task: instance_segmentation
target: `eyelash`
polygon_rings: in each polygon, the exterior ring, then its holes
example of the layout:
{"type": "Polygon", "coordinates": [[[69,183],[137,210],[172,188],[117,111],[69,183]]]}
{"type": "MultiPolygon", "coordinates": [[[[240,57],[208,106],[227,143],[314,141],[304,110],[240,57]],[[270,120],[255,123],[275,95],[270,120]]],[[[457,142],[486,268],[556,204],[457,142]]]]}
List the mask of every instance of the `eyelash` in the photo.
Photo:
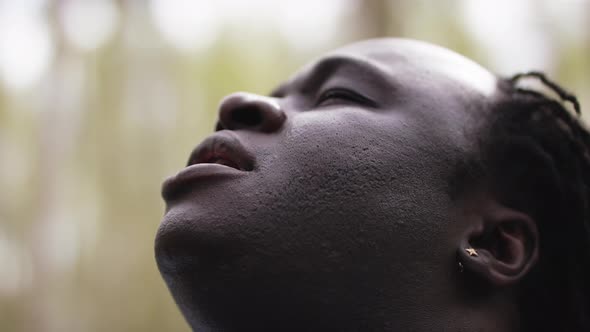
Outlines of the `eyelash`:
{"type": "Polygon", "coordinates": [[[336,100],[347,101],[357,103],[363,105],[374,107],[376,106],[374,102],[368,98],[360,94],[348,89],[342,88],[333,88],[329,89],[322,93],[320,95],[316,102],[316,106],[325,106],[325,102],[331,100],[336,100]]]}

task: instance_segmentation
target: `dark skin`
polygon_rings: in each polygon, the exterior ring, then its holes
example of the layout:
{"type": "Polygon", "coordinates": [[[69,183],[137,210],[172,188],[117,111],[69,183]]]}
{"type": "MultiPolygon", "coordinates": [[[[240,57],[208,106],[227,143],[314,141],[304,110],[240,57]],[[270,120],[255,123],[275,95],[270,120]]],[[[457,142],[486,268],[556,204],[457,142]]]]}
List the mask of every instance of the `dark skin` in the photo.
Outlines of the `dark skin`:
{"type": "Polygon", "coordinates": [[[458,161],[474,148],[471,134],[477,127],[474,115],[482,104],[494,96],[496,77],[464,57],[435,46],[407,40],[383,39],[356,43],[327,54],[301,70],[268,97],[240,93],[227,96],[220,105],[218,131],[193,153],[188,163],[193,165],[165,183],[163,193],[168,207],[155,241],[158,266],[185,318],[195,331],[519,331],[519,319],[515,302],[516,286],[537,260],[538,238],[535,223],[529,216],[502,205],[486,183],[474,185],[467,194],[452,198],[449,182],[458,161]],[[477,256],[467,254],[468,247],[477,250],[477,256]]]}

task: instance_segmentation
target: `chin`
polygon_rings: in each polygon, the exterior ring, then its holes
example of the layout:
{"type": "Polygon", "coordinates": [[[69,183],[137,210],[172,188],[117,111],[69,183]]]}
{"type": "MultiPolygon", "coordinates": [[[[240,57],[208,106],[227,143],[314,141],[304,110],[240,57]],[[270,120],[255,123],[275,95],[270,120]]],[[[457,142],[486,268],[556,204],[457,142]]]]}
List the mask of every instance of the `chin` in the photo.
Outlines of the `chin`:
{"type": "Polygon", "coordinates": [[[218,212],[216,219],[201,209],[203,214],[190,213],[179,205],[168,211],[157,233],[155,244],[156,261],[167,286],[186,319],[195,331],[296,331],[309,330],[309,326],[318,326],[313,330],[329,330],[338,325],[338,315],[351,315],[360,307],[352,304],[362,303],[361,297],[368,292],[362,289],[362,272],[356,265],[347,263],[340,257],[329,258],[320,245],[303,239],[289,242],[296,235],[272,230],[268,219],[258,219],[255,214],[241,220],[229,212],[222,217],[218,212]],[[265,229],[268,236],[259,235],[265,229]],[[324,329],[321,322],[327,322],[324,329]],[[230,216],[235,219],[228,223],[230,216]],[[242,220],[250,220],[249,224],[242,220]]]}
{"type": "Polygon", "coordinates": [[[228,232],[223,229],[232,228],[232,225],[223,225],[216,219],[193,216],[189,221],[183,213],[178,213],[176,209],[171,209],[165,216],[157,232],[155,240],[155,258],[162,275],[173,275],[192,274],[198,271],[208,271],[217,264],[226,264],[242,254],[244,250],[241,240],[235,236],[235,232],[228,232]]]}

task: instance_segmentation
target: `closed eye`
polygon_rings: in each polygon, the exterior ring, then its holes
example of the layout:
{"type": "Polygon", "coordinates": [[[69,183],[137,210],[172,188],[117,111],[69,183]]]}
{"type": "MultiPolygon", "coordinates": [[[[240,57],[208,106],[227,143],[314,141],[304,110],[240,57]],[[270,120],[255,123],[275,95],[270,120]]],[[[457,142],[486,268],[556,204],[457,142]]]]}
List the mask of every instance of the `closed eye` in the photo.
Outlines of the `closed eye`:
{"type": "Polygon", "coordinates": [[[371,107],[376,107],[376,103],[370,99],[356,92],[349,89],[343,88],[331,88],[321,93],[317,100],[315,104],[316,107],[322,107],[341,104],[346,104],[353,103],[371,107]]]}

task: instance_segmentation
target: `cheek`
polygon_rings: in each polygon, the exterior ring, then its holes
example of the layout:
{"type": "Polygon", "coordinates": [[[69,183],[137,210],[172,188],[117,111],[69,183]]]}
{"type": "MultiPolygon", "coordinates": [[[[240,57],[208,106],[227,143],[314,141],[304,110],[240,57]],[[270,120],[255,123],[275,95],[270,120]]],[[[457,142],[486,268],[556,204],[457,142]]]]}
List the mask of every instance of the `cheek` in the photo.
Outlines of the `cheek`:
{"type": "Polygon", "coordinates": [[[445,157],[436,153],[441,149],[430,141],[416,125],[398,115],[369,113],[364,111],[339,111],[313,112],[302,114],[293,119],[274,163],[273,182],[279,184],[280,194],[277,200],[291,203],[284,205],[294,207],[290,212],[298,217],[305,215],[316,218],[306,232],[315,232],[313,225],[338,232],[348,231],[356,236],[367,225],[372,224],[371,228],[387,237],[393,234],[397,237],[417,238],[438,232],[443,225],[450,202],[446,190],[448,162],[444,161],[445,157]]]}
{"type": "Polygon", "coordinates": [[[410,186],[422,183],[417,174],[419,170],[425,170],[425,166],[436,166],[428,160],[433,158],[425,147],[422,135],[414,130],[415,126],[407,124],[401,116],[377,114],[359,110],[345,110],[302,113],[295,117],[286,132],[284,140],[277,154],[275,162],[280,170],[291,179],[301,179],[301,185],[310,185],[309,191],[316,187],[327,189],[331,188],[357,194],[365,193],[373,195],[381,190],[385,190],[394,185],[410,186]]]}
{"type": "Polygon", "coordinates": [[[322,192],[326,198],[335,198],[353,193],[360,195],[366,192],[369,186],[376,188],[385,186],[391,169],[387,164],[387,158],[377,136],[367,130],[368,124],[366,120],[360,121],[354,121],[354,117],[343,111],[339,113],[333,112],[313,112],[302,114],[293,120],[292,124],[285,136],[284,144],[281,146],[279,166],[289,178],[289,184],[295,188],[299,187],[308,192],[304,197],[309,195],[318,197],[322,192]]]}

